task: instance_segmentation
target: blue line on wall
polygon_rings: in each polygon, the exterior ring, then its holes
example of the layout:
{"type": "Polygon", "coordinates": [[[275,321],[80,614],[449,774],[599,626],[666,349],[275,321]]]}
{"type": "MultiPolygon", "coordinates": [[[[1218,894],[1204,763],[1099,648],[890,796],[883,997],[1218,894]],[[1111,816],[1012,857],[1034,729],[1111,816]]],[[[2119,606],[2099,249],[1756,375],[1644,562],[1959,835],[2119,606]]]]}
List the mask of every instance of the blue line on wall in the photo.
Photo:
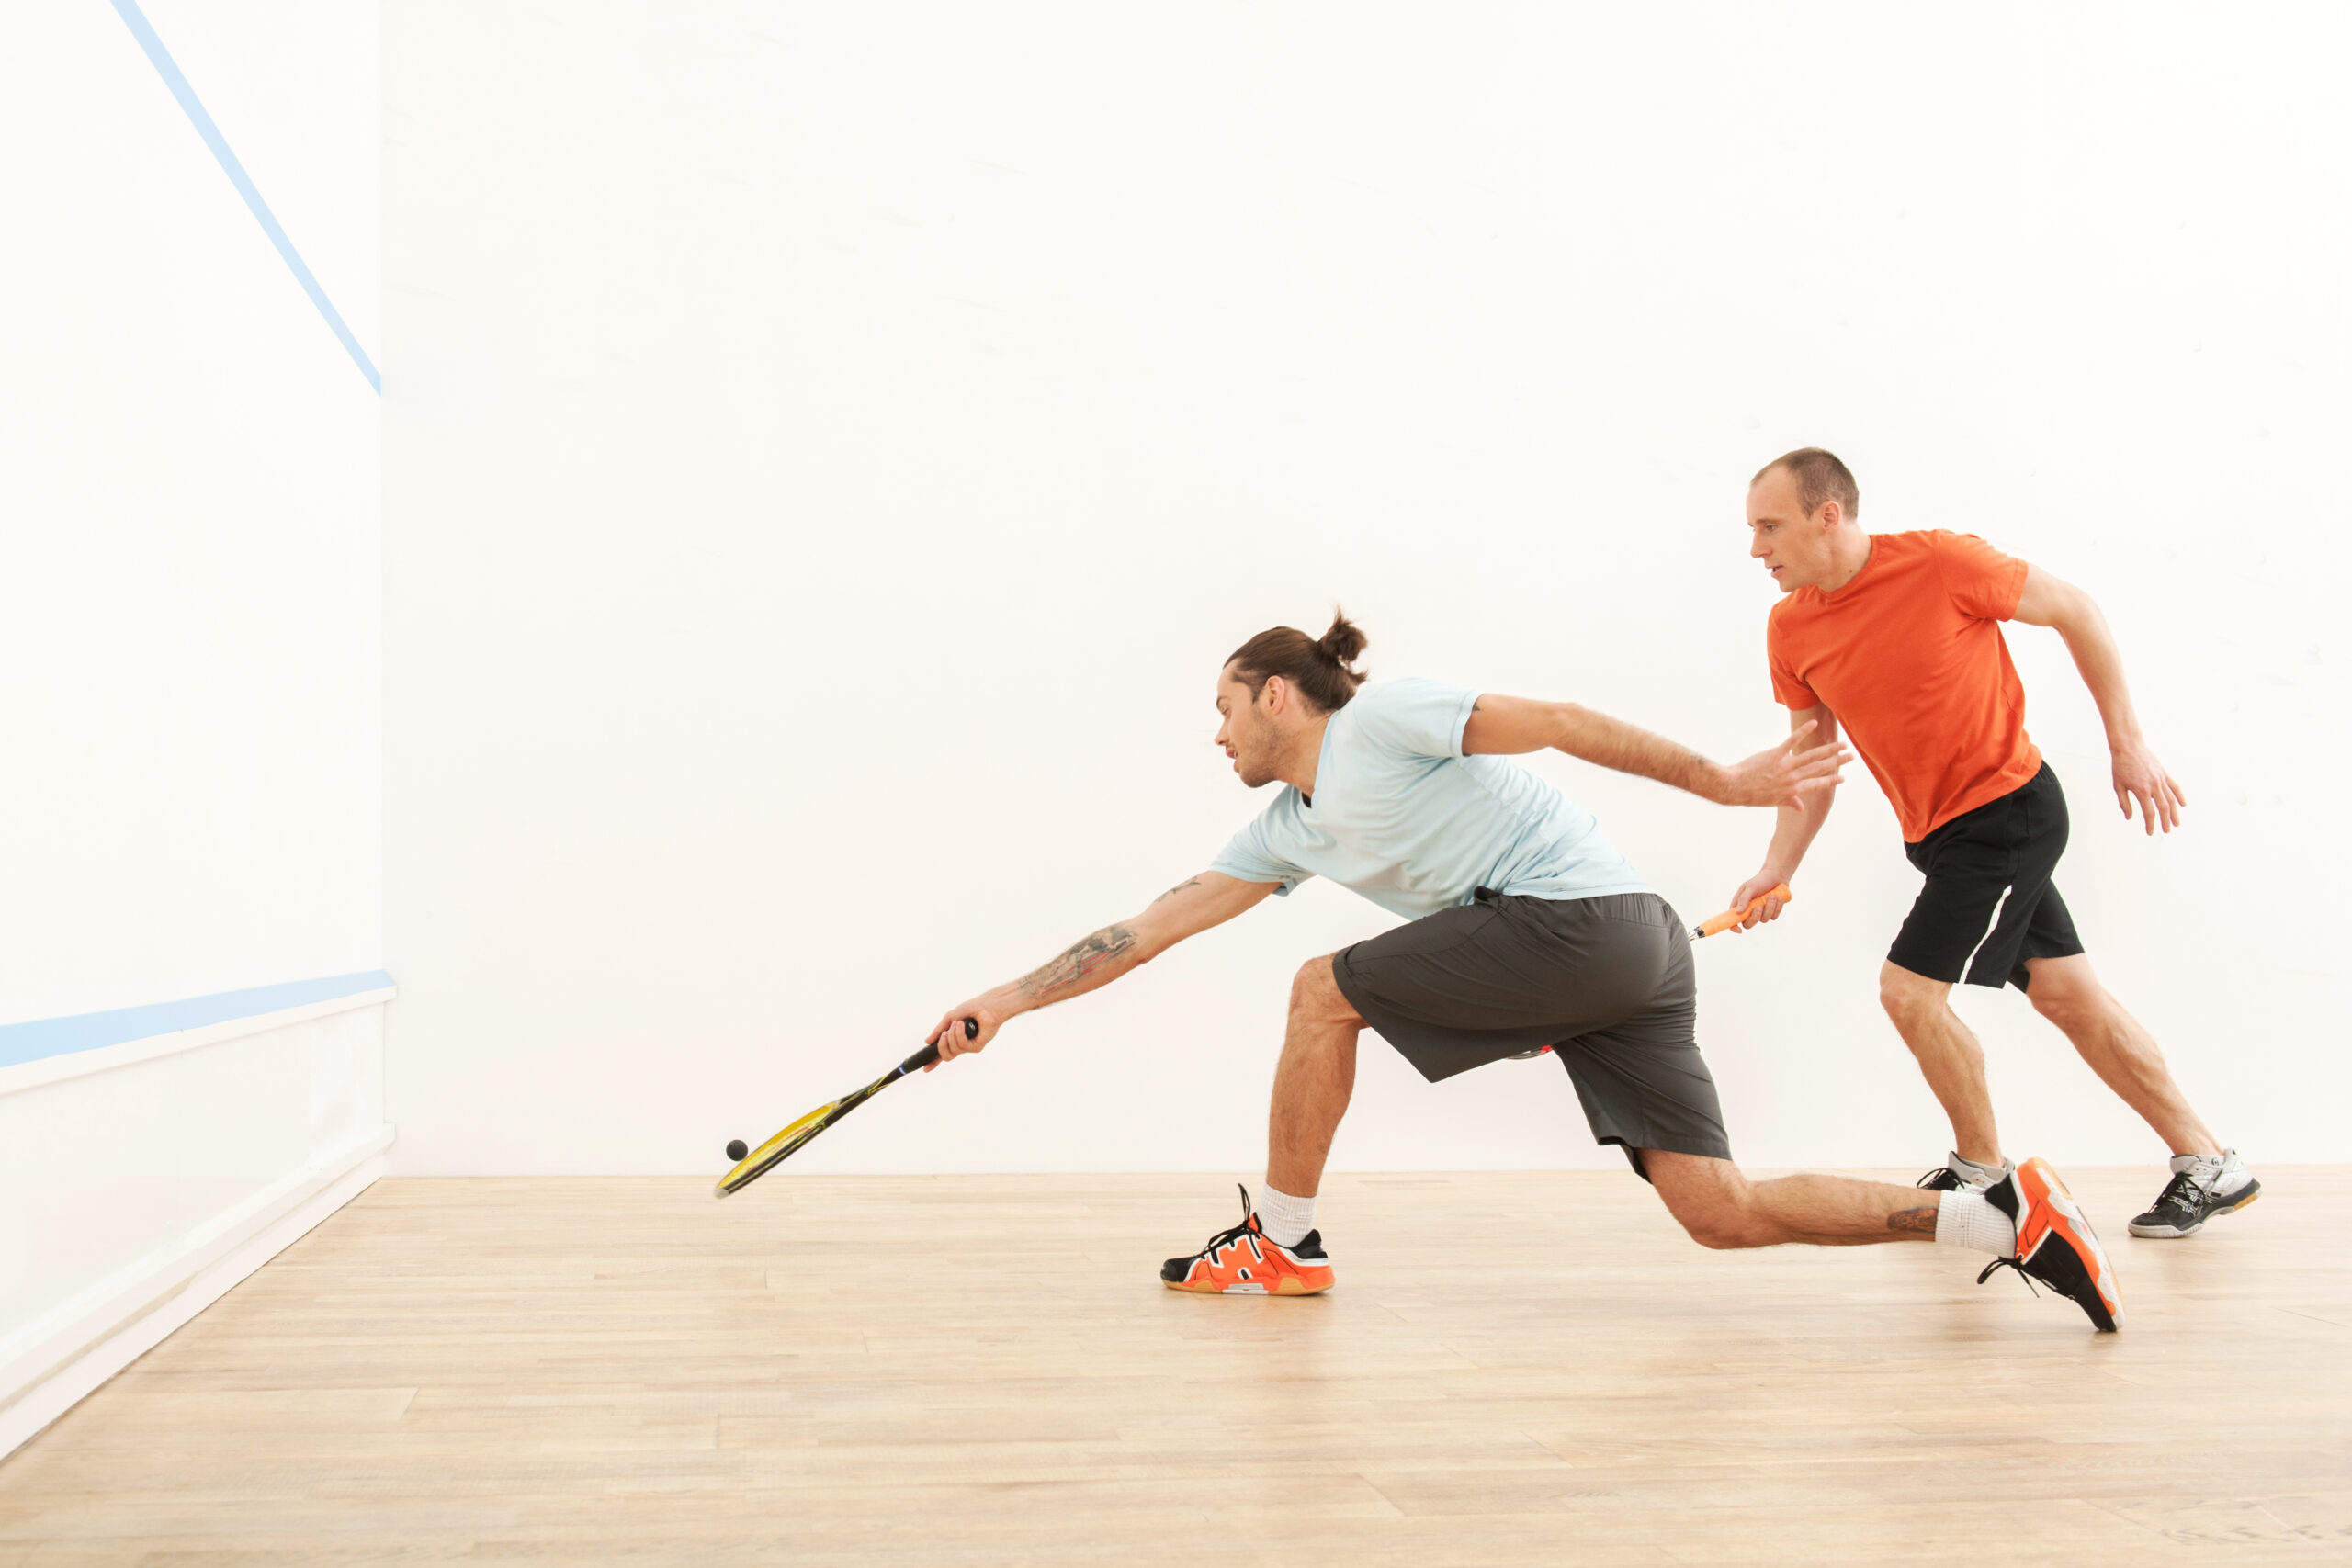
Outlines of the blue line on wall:
{"type": "Polygon", "coordinates": [[[134,0],[110,1],[306,293],[378,395],[381,393],[379,374],[300,256],[134,0]]]}
{"type": "Polygon", "coordinates": [[[266,986],[185,999],[0,1026],[0,1067],[130,1042],[388,987],[394,984],[389,973],[380,970],[266,986]]]}

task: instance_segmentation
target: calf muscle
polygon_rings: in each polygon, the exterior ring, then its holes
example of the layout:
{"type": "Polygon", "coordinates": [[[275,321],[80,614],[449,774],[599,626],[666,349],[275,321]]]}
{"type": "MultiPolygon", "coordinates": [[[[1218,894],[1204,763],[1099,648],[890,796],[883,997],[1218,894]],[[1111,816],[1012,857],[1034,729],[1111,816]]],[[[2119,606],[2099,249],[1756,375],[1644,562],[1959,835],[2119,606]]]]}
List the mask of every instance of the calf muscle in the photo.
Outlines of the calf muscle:
{"type": "Polygon", "coordinates": [[[1933,1239],[1938,1206],[1921,1202],[1917,1189],[1810,1173],[1752,1182],[1729,1161],[1662,1151],[1644,1150],[1644,1163],[1663,1202],[1694,1239],[1712,1248],[1743,1248],[1797,1243],[1824,1246],[1848,1246],[1933,1239]]]}

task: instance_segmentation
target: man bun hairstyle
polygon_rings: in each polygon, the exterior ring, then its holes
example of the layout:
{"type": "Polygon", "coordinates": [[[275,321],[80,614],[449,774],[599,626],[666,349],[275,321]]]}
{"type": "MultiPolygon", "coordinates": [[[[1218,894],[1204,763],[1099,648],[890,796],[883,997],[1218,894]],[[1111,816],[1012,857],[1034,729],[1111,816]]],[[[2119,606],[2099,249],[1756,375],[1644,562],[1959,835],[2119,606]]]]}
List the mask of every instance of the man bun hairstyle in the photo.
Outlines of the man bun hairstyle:
{"type": "Polygon", "coordinates": [[[1751,486],[1777,468],[1788,470],[1798,486],[1800,502],[1809,518],[1826,502],[1837,501],[1846,519],[1858,519],[1860,511],[1858,484],[1849,468],[1833,453],[1819,447],[1805,447],[1789,452],[1769,463],[1751,479],[1751,486]]]}
{"type": "Polygon", "coordinates": [[[1369,642],[1364,633],[1337,610],[1329,628],[1317,639],[1295,627],[1280,626],[1260,633],[1237,649],[1226,662],[1236,679],[1249,687],[1254,702],[1269,678],[1280,676],[1322,712],[1337,711],[1350,701],[1367,675],[1352,666],[1369,642]]]}

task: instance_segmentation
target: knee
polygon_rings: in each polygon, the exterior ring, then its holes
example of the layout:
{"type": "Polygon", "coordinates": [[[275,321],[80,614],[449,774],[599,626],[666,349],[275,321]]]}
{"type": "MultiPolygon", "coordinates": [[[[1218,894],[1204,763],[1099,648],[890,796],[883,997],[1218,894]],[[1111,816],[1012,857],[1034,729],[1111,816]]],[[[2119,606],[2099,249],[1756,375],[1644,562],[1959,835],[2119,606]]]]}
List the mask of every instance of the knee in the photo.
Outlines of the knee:
{"type": "Polygon", "coordinates": [[[1945,1003],[1946,987],[1890,965],[1881,977],[1880,998],[1882,1007],[1896,1027],[1906,1034],[1945,1003]]]}
{"type": "Polygon", "coordinates": [[[1712,1212],[1707,1213],[1678,1216],[1690,1237],[1703,1247],[1719,1250],[1748,1248],[1758,1245],[1754,1229],[1744,1215],[1736,1212],[1727,1213],[1712,1212]]]}
{"type": "Polygon", "coordinates": [[[1337,985],[1332,959],[1329,955],[1311,959],[1302,965],[1294,977],[1289,1005],[1292,1015],[1333,1021],[1355,1020],[1355,1011],[1337,985]]]}
{"type": "Polygon", "coordinates": [[[2061,1030],[2071,1033],[2096,1016],[2097,1010],[2086,998],[2068,992],[2047,993],[2029,988],[2028,998],[2041,1015],[2061,1030]]]}
{"type": "Polygon", "coordinates": [[[2026,996],[2038,1013],[2062,1030],[2070,1033],[2098,1020],[2104,1010],[2104,992],[2095,984],[2086,986],[2044,975],[2030,975],[2026,996]]]}
{"type": "Polygon", "coordinates": [[[1674,1219],[1697,1244],[1711,1249],[1738,1249],[1764,1245],[1761,1224],[1755,1211],[1752,1190],[1745,1178],[1735,1170],[1708,1172],[1717,1179],[1702,1187],[1692,1183],[1676,1190],[1659,1189],[1674,1219]]]}

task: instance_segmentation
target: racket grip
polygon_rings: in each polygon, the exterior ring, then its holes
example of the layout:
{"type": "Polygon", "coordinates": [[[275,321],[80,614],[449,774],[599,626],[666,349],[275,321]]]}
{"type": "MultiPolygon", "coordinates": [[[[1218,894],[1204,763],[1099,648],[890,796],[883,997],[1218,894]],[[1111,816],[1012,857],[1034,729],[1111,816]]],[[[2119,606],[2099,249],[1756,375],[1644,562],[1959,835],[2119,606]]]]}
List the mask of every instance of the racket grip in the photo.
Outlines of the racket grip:
{"type": "Polygon", "coordinates": [[[1793,895],[1788,885],[1783,883],[1755,898],[1743,909],[1725,911],[1709,919],[1698,928],[1695,934],[1702,938],[1719,933],[1738,924],[1767,898],[1778,897],[1784,903],[1792,901],[1793,895]]]}
{"type": "MultiPolygon", "coordinates": [[[[900,1064],[898,1073],[901,1076],[922,1070],[940,1061],[940,1052],[935,1044],[928,1044],[900,1064]]],[[[967,1039],[978,1038],[978,1025],[976,1018],[967,1017],[962,1021],[965,1034],[967,1039]]]]}

